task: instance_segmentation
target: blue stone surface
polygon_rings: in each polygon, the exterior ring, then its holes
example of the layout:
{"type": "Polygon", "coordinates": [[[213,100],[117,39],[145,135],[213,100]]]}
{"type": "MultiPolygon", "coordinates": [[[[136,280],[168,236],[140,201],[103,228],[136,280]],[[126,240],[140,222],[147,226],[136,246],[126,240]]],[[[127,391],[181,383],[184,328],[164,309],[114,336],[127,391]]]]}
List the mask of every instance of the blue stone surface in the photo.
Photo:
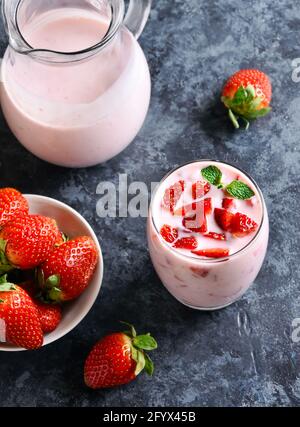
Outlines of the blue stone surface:
{"type": "MultiPolygon", "coordinates": [[[[63,339],[36,352],[0,353],[0,406],[153,406],[157,405],[200,406],[300,406],[300,344],[292,341],[293,319],[300,316],[299,248],[299,198],[300,83],[292,81],[292,60],[300,56],[300,9],[296,1],[262,0],[216,0],[207,2],[200,0],[154,0],[151,18],[140,40],[150,65],[153,84],[151,107],[144,127],[134,142],[119,156],[103,165],[83,170],[64,169],[47,164],[28,153],[15,139],[0,115],[0,168],[1,186],[14,186],[26,193],[41,194],[56,198],[76,208],[93,226],[102,245],[105,262],[105,275],[101,294],[91,312],[78,327],[63,339]],[[170,169],[185,162],[203,158],[217,158],[236,164],[251,174],[263,190],[269,210],[271,231],[268,256],[254,285],[241,300],[228,308],[214,313],[196,312],[181,305],[164,289],[152,267],[146,245],[146,218],[99,218],[96,213],[97,185],[102,181],[118,182],[118,173],[128,173],[129,182],[144,181],[147,185],[162,178],[170,169]],[[126,387],[96,392],[89,390],[83,385],[83,362],[90,348],[102,335],[119,328],[119,319],[134,323],[140,331],[151,331],[159,343],[159,348],[153,355],[157,370],[152,380],[143,375],[126,387]],[[269,116],[254,123],[248,131],[234,131],[219,100],[222,86],[229,75],[239,68],[258,67],[270,75],[274,87],[273,111],[269,116]]],[[[0,28],[0,47],[3,54],[7,41],[2,27],[0,28]]]]}

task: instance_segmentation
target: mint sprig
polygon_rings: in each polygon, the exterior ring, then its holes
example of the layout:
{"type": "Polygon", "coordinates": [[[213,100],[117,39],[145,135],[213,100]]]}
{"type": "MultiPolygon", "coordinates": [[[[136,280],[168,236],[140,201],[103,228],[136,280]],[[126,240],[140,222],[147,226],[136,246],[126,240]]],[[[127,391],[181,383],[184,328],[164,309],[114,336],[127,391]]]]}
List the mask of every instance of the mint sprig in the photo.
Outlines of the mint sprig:
{"type": "Polygon", "coordinates": [[[246,200],[251,198],[256,195],[253,190],[246,184],[240,181],[236,180],[232,181],[228,186],[222,184],[222,172],[217,166],[211,165],[201,170],[202,176],[210,183],[215,186],[219,189],[225,188],[229,195],[236,199],[242,200],[246,200]]]}
{"type": "Polygon", "coordinates": [[[202,175],[207,181],[213,185],[218,186],[221,184],[222,177],[222,173],[220,169],[217,167],[213,165],[211,165],[201,170],[202,175]]]}
{"type": "Polygon", "coordinates": [[[255,194],[253,190],[246,184],[240,181],[235,180],[230,184],[226,187],[226,190],[233,198],[241,200],[246,200],[252,198],[255,194]]]}

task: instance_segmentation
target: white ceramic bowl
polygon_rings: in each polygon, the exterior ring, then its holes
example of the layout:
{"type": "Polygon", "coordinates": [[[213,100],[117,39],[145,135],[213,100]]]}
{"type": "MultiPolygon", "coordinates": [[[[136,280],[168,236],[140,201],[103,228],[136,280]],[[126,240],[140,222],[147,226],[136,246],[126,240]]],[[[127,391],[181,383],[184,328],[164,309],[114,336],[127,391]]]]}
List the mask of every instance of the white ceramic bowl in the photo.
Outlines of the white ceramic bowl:
{"type": "MultiPolygon", "coordinates": [[[[24,195],[29,203],[30,213],[52,217],[56,220],[59,227],[63,232],[71,238],[79,236],[89,236],[94,240],[99,252],[99,261],[91,283],[84,293],[77,299],[71,302],[67,303],[63,310],[63,318],[57,329],[51,333],[45,335],[44,340],[44,346],[53,342],[61,338],[75,328],[83,319],[88,313],[92,307],[99,293],[101,287],[103,276],[103,260],[101,248],[97,238],[91,227],[81,215],[73,209],[67,205],[54,199],[42,196],[34,195],[24,195]]],[[[0,351],[22,351],[24,349],[5,343],[0,343],[0,351]]]]}

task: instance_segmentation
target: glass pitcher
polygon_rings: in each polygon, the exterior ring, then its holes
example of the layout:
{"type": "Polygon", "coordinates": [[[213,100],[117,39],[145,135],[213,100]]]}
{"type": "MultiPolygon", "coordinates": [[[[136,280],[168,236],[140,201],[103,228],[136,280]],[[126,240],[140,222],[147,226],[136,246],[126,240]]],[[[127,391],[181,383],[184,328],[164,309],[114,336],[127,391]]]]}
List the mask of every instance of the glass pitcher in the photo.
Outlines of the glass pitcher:
{"type": "Polygon", "coordinates": [[[137,41],[148,19],[152,0],[131,0],[126,14],[124,0],[2,0],[2,11],[9,42],[1,66],[1,103],[3,112],[9,126],[16,137],[26,148],[38,157],[51,163],[68,167],[86,167],[107,161],[122,151],[136,136],[143,124],[149,107],[151,86],[149,69],[144,55],[137,41]]]}

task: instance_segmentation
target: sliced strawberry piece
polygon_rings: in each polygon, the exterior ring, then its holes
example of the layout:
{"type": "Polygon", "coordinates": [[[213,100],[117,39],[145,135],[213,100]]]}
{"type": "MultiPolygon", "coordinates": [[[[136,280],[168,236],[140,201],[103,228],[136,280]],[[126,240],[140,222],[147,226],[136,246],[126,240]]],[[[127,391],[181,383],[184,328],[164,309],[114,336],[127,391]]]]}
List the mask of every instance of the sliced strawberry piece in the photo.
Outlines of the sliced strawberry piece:
{"type": "Polygon", "coordinates": [[[192,196],[194,200],[201,198],[209,192],[211,187],[209,183],[205,181],[198,181],[192,185],[192,196]]]}
{"type": "Polygon", "coordinates": [[[225,197],[227,198],[224,198],[222,202],[222,206],[224,209],[228,209],[229,210],[234,208],[235,206],[234,199],[229,198],[225,197]]]}
{"type": "MultiPolygon", "coordinates": [[[[188,205],[182,206],[173,211],[174,216],[182,216],[182,217],[187,215],[188,214],[195,212],[197,208],[197,203],[195,202],[192,203],[188,205]]],[[[197,202],[199,203],[201,202],[197,202]]]]}
{"type": "Polygon", "coordinates": [[[185,217],[182,222],[183,226],[189,230],[198,233],[206,233],[207,231],[207,221],[205,215],[197,214],[191,217],[185,217]]]}
{"type": "Polygon", "coordinates": [[[217,240],[224,241],[226,240],[226,237],[224,233],[220,233],[211,232],[204,234],[204,238],[205,237],[217,240]]]}
{"type": "Polygon", "coordinates": [[[256,231],[258,227],[258,224],[246,215],[241,213],[236,213],[233,218],[231,222],[231,231],[235,236],[239,237],[243,237],[251,233],[256,231]]]}
{"type": "Polygon", "coordinates": [[[210,198],[206,198],[204,201],[204,211],[205,215],[208,215],[212,213],[212,199],[210,198]]]}
{"type": "Polygon", "coordinates": [[[172,228],[172,227],[168,225],[165,225],[161,228],[160,233],[161,235],[164,239],[166,241],[169,243],[173,243],[178,237],[178,231],[176,228],[172,228]]]}
{"type": "Polygon", "coordinates": [[[209,215],[212,211],[212,200],[211,198],[207,198],[198,202],[194,202],[188,205],[182,206],[179,208],[175,210],[173,214],[176,216],[186,216],[190,215],[190,216],[194,213],[200,211],[201,209],[204,210],[204,215],[209,215]]]}
{"type": "Polygon", "coordinates": [[[166,190],[163,199],[163,206],[170,210],[173,213],[176,206],[184,190],[185,186],[184,180],[180,180],[174,184],[169,188],[166,190]]]}
{"type": "Polygon", "coordinates": [[[177,240],[177,241],[173,246],[174,248],[183,249],[192,250],[196,249],[198,245],[197,240],[195,237],[187,237],[177,240]]]}
{"type": "Polygon", "coordinates": [[[227,249],[218,248],[215,248],[211,249],[205,249],[196,251],[192,251],[192,253],[198,256],[210,258],[223,258],[229,256],[229,250],[227,249]]]}
{"type": "Polygon", "coordinates": [[[216,208],[215,207],[214,212],[215,219],[220,228],[225,231],[229,231],[231,227],[231,222],[234,216],[234,214],[233,214],[227,210],[223,209],[216,208]]]}

